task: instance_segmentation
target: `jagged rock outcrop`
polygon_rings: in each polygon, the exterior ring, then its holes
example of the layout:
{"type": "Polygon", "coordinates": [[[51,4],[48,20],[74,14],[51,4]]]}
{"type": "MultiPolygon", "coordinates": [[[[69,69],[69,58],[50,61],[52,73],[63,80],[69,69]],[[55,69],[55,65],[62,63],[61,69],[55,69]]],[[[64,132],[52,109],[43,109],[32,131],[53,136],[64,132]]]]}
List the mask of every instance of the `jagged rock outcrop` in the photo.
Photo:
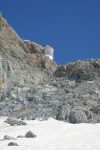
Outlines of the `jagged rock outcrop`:
{"type": "Polygon", "coordinates": [[[53,60],[46,56],[44,52],[45,46],[40,45],[34,42],[23,40],[19,37],[16,33],[9,25],[5,19],[1,17],[0,22],[0,116],[4,115],[16,117],[22,119],[22,120],[27,119],[37,119],[35,118],[43,119],[47,119],[51,117],[68,122],[75,123],[87,122],[94,123],[100,122],[100,64],[100,59],[82,61],[78,61],[73,63],[69,63],[64,65],[57,65],[53,60]]]}
{"type": "Polygon", "coordinates": [[[29,42],[30,43],[28,44],[25,43],[29,43],[24,41],[23,41],[12,28],[13,27],[10,27],[6,20],[2,17],[0,23],[1,28],[0,33],[0,54],[1,62],[2,60],[5,64],[10,63],[9,68],[12,72],[11,73],[11,78],[14,84],[15,81],[15,84],[26,84],[28,85],[37,84],[45,79],[45,80],[49,78],[49,77],[43,70],[47,68],[51,73],[53,70],[51,66],[53,66],[53,67],[55,71],[56,67],[55,63],[44,56],[40,51],[42,46],[40,46],[37,44],[33,42],[29,42]]]}
{"type": "Polygon", "coordinates": [[[68,78],[77,81],[75,82],[79,82],[83,80],[87,81],[90,80],[90,81],[94,79],[95,78],[97,78],[100,74],[100,60],[96,59],[98,60],[94,60],[90,59],[92,60],[79,61],[72,63],[70,63],[66,65],[62,66],[58,66],[57,70],[55,72],[55,76],[58,77],[64,77],[64,76],[68,78]]]}

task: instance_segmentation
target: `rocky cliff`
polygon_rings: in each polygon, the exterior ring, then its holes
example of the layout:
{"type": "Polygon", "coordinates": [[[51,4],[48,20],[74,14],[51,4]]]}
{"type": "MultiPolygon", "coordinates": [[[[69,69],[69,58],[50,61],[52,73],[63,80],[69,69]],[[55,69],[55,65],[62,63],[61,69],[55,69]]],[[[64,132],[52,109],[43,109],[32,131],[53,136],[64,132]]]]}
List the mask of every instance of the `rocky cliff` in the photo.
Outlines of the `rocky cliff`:
{"type": "Polygon", "coordinates": [[[17,34],[2,16],[0,16],[0,116],[4,115],[13,116],[23,119],[32,119],[39,118],[46,119],[49,117],[51,117],[68,122],[74,123],[89,122],[93,123],[100,122],[100,64],[100,60],[93,60],[79,61],[62,65],[58,65],[52,60],[45,56],[44,52],[45,46],[43,46],[31,41],[21,39],[17,34]]]}

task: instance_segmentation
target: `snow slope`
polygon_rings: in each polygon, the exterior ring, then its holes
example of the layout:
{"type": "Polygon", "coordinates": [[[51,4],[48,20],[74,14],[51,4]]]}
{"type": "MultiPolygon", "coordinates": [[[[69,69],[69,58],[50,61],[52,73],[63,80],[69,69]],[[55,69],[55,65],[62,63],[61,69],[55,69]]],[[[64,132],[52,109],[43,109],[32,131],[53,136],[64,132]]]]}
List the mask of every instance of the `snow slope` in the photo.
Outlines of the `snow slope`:
{"type": "Polygon", "coordinates": [[[15,140],[13,141],[19,144],[19,146],[17,147],[11,147],[7,146],[10,141],[4,140],[5,141],[0,140],[0,150],[100,150],[100,124],[70,124],[52,119],[51,118],[47,121],[41,121],[37,120],[31,121],[27,121],[27,126],[9,126],[8,124],[4,123],[4,120],[7,118],[1,117],[0,118],[0,138],[1,140],[4,136],[5,135],[16,137],[19,135],[26,135],[24,134],[28,131],[31,131],[38,136],[37,137],[32,139],[24,138],[15,140]]]}

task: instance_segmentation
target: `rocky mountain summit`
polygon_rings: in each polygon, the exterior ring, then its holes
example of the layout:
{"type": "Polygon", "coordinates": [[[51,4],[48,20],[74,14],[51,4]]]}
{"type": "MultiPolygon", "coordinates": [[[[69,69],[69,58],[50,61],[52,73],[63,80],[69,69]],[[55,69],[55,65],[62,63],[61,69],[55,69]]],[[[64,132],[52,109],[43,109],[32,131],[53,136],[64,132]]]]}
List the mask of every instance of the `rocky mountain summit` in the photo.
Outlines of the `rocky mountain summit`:
{"type": "Polygon", "coordinates": [[[100,63],[100,59],[94,59],[70,63],[63,65],[57,65],[53,60],[53,53],[54,49],[49,45],[43,46],[31,41],[21,39],[4,18],[0,15],[0,116],[11,116],[19,118],[24,119],[32,120],[36,118],[43,119],[47,119],[51,117],[68,122],[73,123],[79,123],[84,122],[95,123],[100,122],[100,63]]]}

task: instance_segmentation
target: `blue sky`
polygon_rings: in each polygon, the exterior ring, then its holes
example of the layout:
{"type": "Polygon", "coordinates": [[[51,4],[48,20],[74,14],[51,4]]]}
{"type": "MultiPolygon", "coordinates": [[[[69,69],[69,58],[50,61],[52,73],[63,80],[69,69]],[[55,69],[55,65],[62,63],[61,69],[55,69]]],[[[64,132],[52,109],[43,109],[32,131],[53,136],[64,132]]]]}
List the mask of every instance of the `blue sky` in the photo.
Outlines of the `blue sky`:
{"type": "Polygon", "coordinates": [[[29,39],[44,45],[49,44],[55,48],[55,61],[60,64],[62,64],[70,61],[70,62],[83,59],[94,58],[100,58],[100,0],[1,0],[0,3],[0,12],[1,10],[4,16],[12,26],[23,39],[29,39]]]}

